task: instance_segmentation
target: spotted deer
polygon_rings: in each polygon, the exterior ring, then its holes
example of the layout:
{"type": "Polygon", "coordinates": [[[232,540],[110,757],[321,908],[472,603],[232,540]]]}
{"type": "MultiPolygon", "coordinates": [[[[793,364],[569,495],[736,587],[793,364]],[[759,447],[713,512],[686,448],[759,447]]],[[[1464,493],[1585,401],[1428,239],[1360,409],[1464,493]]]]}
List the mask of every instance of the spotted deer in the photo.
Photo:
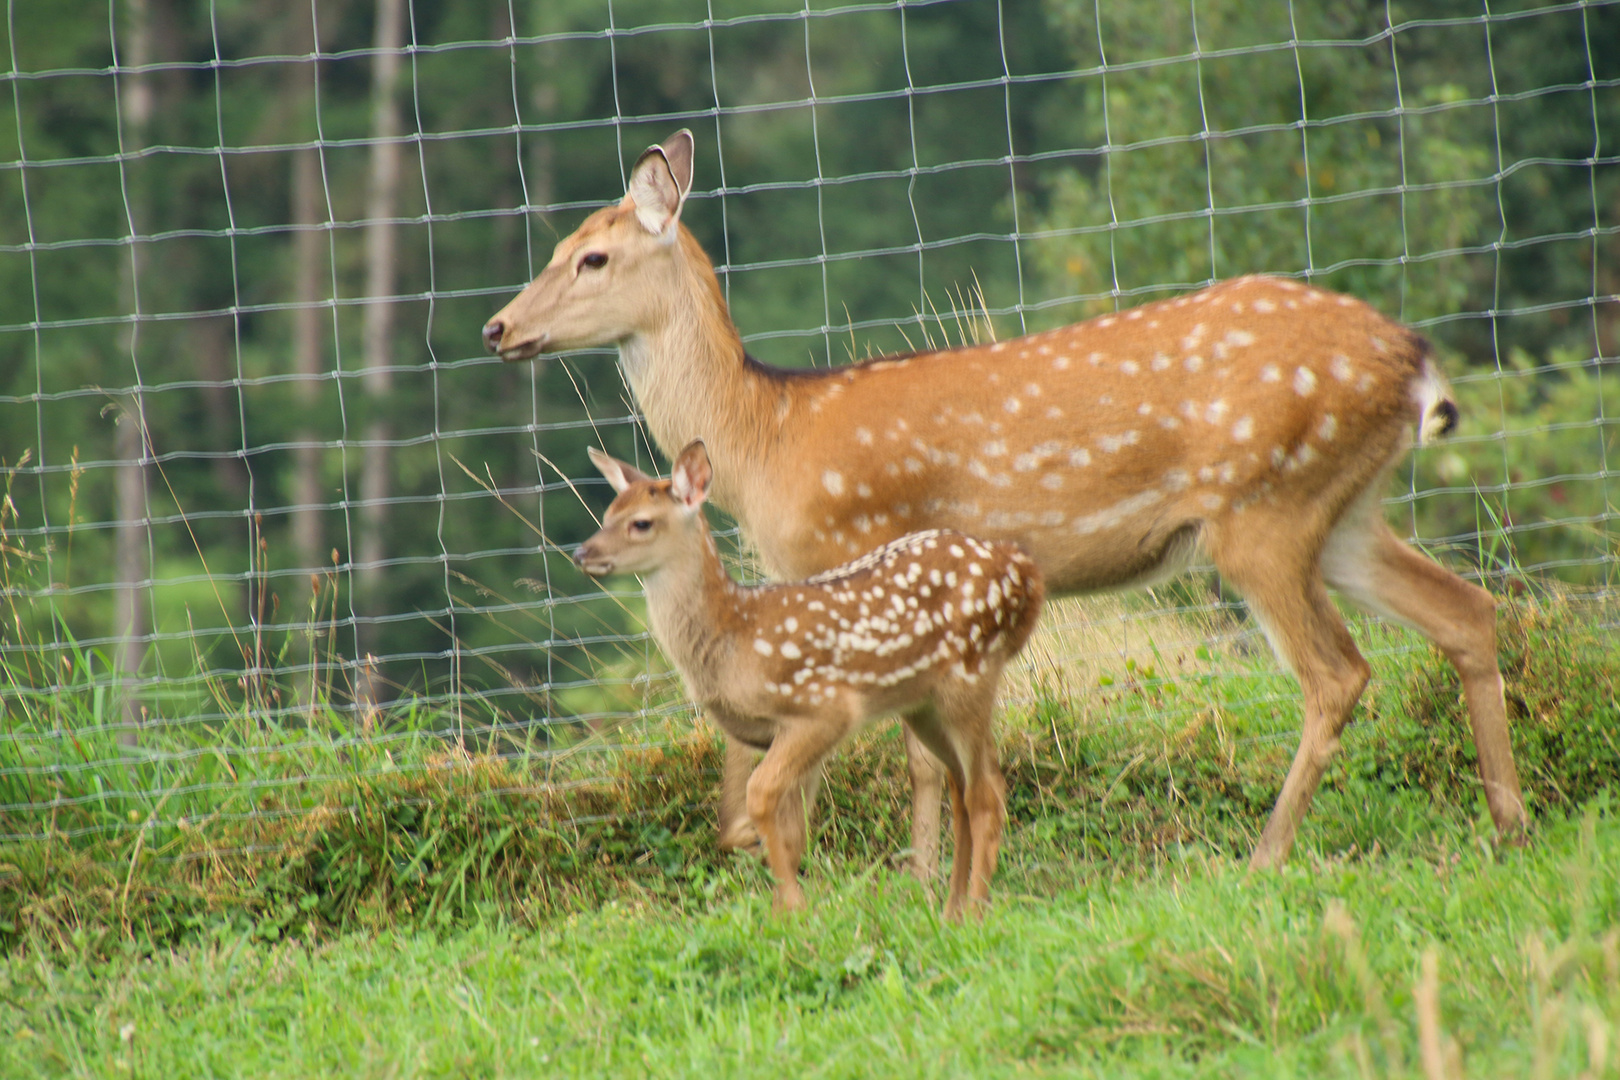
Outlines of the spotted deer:
{"type": "MultiPolygon", "coordinates": [[[[1248,276],[1048,332],[998,342],[887,357],[832,370],[792,371],[765,366],[746,355],[709,260],[679,217],[692,183],[693,138],[683,130],[639,157],[622,202],[596,211],[559,244],[544,271],[483,328],[487,346],[507,362],[612,342],[655,442],[668,454],[703,437],[714,460],[714,502],[734,516],[770,571],[787,577],[814,573],[919,528],[948,528],[1023,545],[1057,594],[1137,587],[1164,581],[1200,552],[1243,597],[1304,693],[1302,740],[1251,860],[1258,868],[1283,861],[1370,672],[1324,586],[1431,638],[1461,674],[1487,805],[1504,840],[1519,837],[1527,821],[1510,743],[1496,648],[1493,598],[1402,543],[1382,519],[1378,496],[1413,439],[1424,442],[1452,427],[1458,411],[1423,339],[1357,300],[1282,277],[1248,276]]],[[[917,795],[914,825],[920,868],[926,870],[937,825],[938,781],[908,740],[917,795]]],[[[737,841],[736,807],[749,760],[739,752],[728,756],[722,842],[737,841]]]]}
{"type": "Polygon", "coordinates": [[[655,480],[592,447],[591,458],[618,493],[597,532],[576,550],[576,563],[590,575],[643,574],[650,629],[694,697],[731,738],[766,755],[747,782],[746,805],[775,877],[774,908],[793,911],[805,903],[797,875],[805,844],[805,806],[799,797],[837,746],[866,723],[889,713],[902,712],[907,726],[945,765],[952,795],[955,853],[945,915],[953,920],[987,902],[1003,826],[1005,789],[993,738],[991,715],[1002,670],[1032,633],[1045,591],[1036,565],[1012,543],[987,543],[945,529],[908,533],[858,559],[801,582],[749,587],[737,586],[722,565],[702,511],[713,473],[703,441],[694,441],[678,455],[669,479],[655,480]]]}

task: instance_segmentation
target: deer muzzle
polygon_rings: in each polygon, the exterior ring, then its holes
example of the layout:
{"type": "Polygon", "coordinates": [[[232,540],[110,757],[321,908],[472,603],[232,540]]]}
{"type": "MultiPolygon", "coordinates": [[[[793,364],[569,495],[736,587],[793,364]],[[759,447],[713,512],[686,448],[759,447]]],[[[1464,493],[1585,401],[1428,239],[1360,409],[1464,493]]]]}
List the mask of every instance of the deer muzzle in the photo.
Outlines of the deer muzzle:
{"type": "Polygon", "coordinates": [[[599,577],[608,575],[614,572],[616,564],[612,556],[601,551],[594,537],[580,545],[573,554],[573,560],[580,569],[591,576],[599,577]]]}

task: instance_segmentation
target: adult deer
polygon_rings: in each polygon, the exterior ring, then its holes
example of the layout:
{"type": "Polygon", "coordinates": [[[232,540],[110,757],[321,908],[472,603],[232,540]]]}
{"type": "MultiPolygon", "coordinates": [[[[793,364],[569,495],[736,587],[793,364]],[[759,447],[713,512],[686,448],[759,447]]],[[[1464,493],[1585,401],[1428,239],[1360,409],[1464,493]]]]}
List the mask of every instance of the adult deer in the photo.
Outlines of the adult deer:
{"type": "MultiPolygon", "coordinates": [[[[1302,739],[1251,862],[1261,868],[1283,860],[1370,673],[1323,583],[1364,608],[1412,627],[1436,642],[1462,677],[1486,800],[1500,835],[1516,839],[1526,823],[1497,662],[1493,598],[1402,543],[1382,520],[1378,497],[1416,430],[1420,443],[1451,428],[1458,413],[1423,339],[1357,300],[1276,277],[1247,277],[1056,330],[992,344],[883,358],[839,369],[787,372],[747,357],[706,254],[679,219],[692,180],[693,138],[682,130],[640,156],[622,202],[596,212],[558,244],[547,268],[483,328],[487,347],[508,361],[612,342],[656,444],[669,455],[701,436],[714,462],[714,502],[735,516],[771,573],[792,578],[820,571],[915,529],[941,527],[1022,544],[1040,566],[1053,593],[1137,587],[1163,581],[1200,549],[1244,599],[1304,691],[1302,739]]],[[[913,827],[920,869],[930,870],[940,783],[908,740],[917,800],[913,827]]],[[[748,760],[734,745],[727,758],[721,842],[743,839],[740,807],[748,760]]]]}
{"type": "Polygon", "coordinates": [[[649,625],[694,697],[731,738],[766,753],[747,783],[747,808],[776,881],[775,909],[794,910],[805,902],[797,877],[805,842],[805,810],[798,797],[829,754],[854,731],[885,714],[903,710],[908,728],[946,764],[950,781],[956,850],[945,916],[952,920],[987,903],[1004,821],[1005,788],[990,721],[1001,672],[1031,635],[1045,593],[1038,568],[1014,545],[985,543],[952,531],[932,530],[907,534],[860,559],[798,583],[739,588],[724,569],[701,509],[709,494],[713,470],[700,439],[679,453],[668,480],[655,480],[592,447],[592,460],[618,493],[596,533],[576,550],[576,563],[590,574],[637,573],[645,579],[649,625]]]}

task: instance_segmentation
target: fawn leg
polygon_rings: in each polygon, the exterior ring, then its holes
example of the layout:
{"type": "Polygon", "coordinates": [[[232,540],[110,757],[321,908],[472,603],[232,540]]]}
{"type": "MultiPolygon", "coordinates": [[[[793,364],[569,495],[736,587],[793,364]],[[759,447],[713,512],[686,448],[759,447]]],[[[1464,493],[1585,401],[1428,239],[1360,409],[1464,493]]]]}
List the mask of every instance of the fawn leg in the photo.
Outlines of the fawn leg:
{"type": "Polygon", "coordinates": [[[950,790],[954,843],[953,866],[944,912],[947,921],[959,921],[964,901],[970,888],[973,865],[973,836],[962,768],[955,737],[942,711],[933,701],[910,711],[905,717],[907,730],[921,746],[927,747],[944,767],[950,790]]]}
{"type": "Polygon", "coordinates": [[[718,814],[718,845],[724,851],[759,849],[760,838],[749,818],[747,800],[747,790],[749,779],[760,758],[759,753],[741,742],[728,736],[726,740],[718,814]]]}
{"type": "Polygon", "coordinates": [[[747,802],[749,814],[764,845],[767,860],[777,883],[772,907],[780,913],[803,908],[804,895],[797,876],[804,849],[806,801],[802,793],[821,763],[855,725],[852,715],[825,715],[781,726],[764,758],[747,782],[747,802]]]}
{"type": "Polygon", "coordinates": [[[952,745],[953,757],[964,779],[961,792],[952,791],[963,807],[968,838],[965,849],[958,840],[957,866],[968,871],[960,877],[953,876],[953,897],[956,912],[981,917],[988,904],[990,883],[994,873],[1005,819],[1005,782],[1000,770],[992,723],[995,689],[999,683],[1001,664],[985,672],[978,682],[954,687],[940,699],[943,732],[952,745]]]}
{"type": "Polygon", "coordinates": [[[917,737],[908,723],[904,729],[908,768],[912,787],[912,852],[910,867],[912,874],[925,885],[931,884],[937,874],[939,847],[941,809],[946,773],[946,767],[917,737]]]}

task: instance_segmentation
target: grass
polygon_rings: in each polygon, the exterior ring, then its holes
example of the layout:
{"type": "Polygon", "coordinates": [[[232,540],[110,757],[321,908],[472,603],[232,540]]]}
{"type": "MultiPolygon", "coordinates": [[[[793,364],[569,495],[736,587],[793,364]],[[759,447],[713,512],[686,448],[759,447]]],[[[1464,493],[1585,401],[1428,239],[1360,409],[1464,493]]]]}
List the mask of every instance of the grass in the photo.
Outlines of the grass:
{"type": "Polygon", "coordinates": [[[896,728],[868,732],[830,770],[808,878],[812,912],[787,923],[768,918],[768,877],[757,864],[714,852],[711,796],[720,750],[704,729],[667,720],[616,751],[612,735],[500,757],[443,736],[443,717],[405,715],[366,731],[242,722],[188,748],[117,750],[114,730],[86,723],[78,762],[33,760],[44,740],[0,741],[7,794],[0,862],[0,1075],[523,1076],[554,1072],[909,1074],[1298,1075],[1612,1075],[1620,1041],[1620,817],[1611,801],[1620,766],[1620,652],[1601,612],[1563,598],[1520,598],[1499,621],[1515,748],[1538,832],[1530,849],[1494,853],[1452,669],[1398,632],[1360,628],[1378,677],[1304,825],[1295,862],[1278,875],[1251,876],[1241,869],[1284,774],[1298,725],[1295,689],[1229,625],[1155,636],[1114,652],[1077,632],[1047,647],[1089,656],[1037,669],[1002,719],[1010,820],[994,912],[983,927],[941,927],[934,898],[894,872],[908,828],[896,728]]]}
{"type": "MultiPolygon", "coordinates": [[[[1605,798],[1578,819],[1552,824],[1531,848],[1496,856],[1469,822],[1432,836],[1422,857],[1302,858],[1280,873],[1251,876],[1230,858],[1189,847],[1139,876],[1072,880],[1055,896],[1022,892],[1016,858],[994,913],[981,926],[944,927],[915,884],[876,865],[856,874],[812,873],[812,911],[789,921],[771,918],[763,888],[685,912],[652,900],[612,902],[532,930],[488,920],[458,933],[309,934],[271,946],[229,933],[136,961],[15,954],[0,968],[0,1072],[6,1075],[201,1077],[650,1075],[989,1076],[1009,1075],[1192,1076],[1613,1075],[1620,992],[1620,818],[1605,798]]],[[[751,865],[731,871],[760,885],[751,865]]]]}

